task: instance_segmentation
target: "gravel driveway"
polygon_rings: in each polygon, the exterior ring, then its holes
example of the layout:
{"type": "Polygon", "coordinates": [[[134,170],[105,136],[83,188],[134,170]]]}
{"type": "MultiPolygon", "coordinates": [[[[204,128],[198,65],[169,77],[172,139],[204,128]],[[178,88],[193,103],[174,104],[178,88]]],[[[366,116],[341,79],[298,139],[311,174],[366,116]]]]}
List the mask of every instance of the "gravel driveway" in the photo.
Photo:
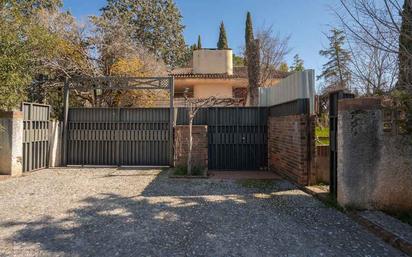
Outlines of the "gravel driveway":
{"type": "Polygon", "coordinates": [[[403,256],[401,253],[367,232],[347,217],[334,209],[326,207],[320,202],[284,181],[278,181],[266,188],[254,188],[238,182],[206,180],[170,180],[165,173],[157,170],[97,169],[62,169],[38,171],[22,178],[0,181],[0,256],[187,256],[403,256]]]}

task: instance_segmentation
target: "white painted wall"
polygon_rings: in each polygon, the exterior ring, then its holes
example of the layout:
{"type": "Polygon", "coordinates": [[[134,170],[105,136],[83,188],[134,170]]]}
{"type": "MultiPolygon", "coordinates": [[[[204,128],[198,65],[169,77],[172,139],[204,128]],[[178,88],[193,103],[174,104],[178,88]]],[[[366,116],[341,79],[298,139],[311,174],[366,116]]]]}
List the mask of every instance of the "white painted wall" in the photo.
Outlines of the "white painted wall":
{"type": "Polygon", "coordinates": [[[197,98],[209,98],[207,97],[214,96],[220,98],[230,98],[233,96],[232,87],[231,85],[219,84],[204,84],[206,85],[200,84],[198,84],[193,87],[194,97],[197,98]]]}
{"type": "Polygon", "coordinates": [[[224,74],[233,75],[233,54],[232,50],[202,49],[200,50],[195,50],[193,53],[193,74],[224,74]]]}

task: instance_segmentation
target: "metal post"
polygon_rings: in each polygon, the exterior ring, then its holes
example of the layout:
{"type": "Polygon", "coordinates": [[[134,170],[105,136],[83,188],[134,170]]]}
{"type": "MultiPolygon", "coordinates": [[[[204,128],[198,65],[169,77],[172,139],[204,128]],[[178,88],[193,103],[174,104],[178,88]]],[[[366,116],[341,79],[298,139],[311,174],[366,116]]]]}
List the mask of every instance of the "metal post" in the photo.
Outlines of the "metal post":
{"type": "Polygon", "coordinates": [[[63,143],[62,160],[62,164],[63,166],[67,166],[67,161],[68,135],[68,121],[69,101],[69,83],[68,78],[66,78],[64,84],[64,94],[63,99],[64,107],[64,111],[63,116],[64,114],[63,123],[63,143]]]}
{"type": "Polygon", "coordinates": [[[337,196],[337,190],[338,180],[337,176],[338,160],[338,111],[338,103],[340,99],[355,98],[354,94],[349,93],[345,93],[343,89],[339,91],[333,92],[329,94],[329,126],[330,134],[329,132],[330,148],[330,155],[329,159],[330,165],[330,193],[335,199],[337,196]]]}
{"type": "Polygon", "coordinates": [[[116,143],[116,164],[119,168],[120,167],[122,163],[120,161],[120,136],[121,132],[120,130],[122,125],[121,122],[121,116],[120,118],[121,113],[121,109],[119,106],[117,109],[117,121],[115,125],[116,125],[115,137],[116,143]]]}
{"type": "Polygon", "coordinates": [[[174,78],[170,76],[169,81],[170,103],[170,107],[169,128],[169,150],[170,166],[173,167],[174,165],[174,127],[175,123],[174,114],[174,78]]]}

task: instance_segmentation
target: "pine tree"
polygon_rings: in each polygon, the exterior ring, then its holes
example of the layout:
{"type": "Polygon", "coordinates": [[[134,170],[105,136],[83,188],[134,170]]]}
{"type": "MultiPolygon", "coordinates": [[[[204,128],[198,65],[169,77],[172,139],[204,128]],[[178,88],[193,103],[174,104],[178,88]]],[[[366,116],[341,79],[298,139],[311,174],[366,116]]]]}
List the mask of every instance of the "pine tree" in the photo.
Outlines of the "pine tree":
{"type": "Polygon", "coordinates": [[[199,34],[198,38],[197,49],[202,49],[201,37],[199,34]]]}
{"type": "Polygon", "coordinates": [[[218,40],[217,47],[219,49],[228,49],[228,43],[225,29],[223,21],[222,20],[220,27],[219,42],[218,40]]]}
{"type": "Polygon", "coordinates": [[[304,66],[304,62],[297,53],[294,57],[293,65],[290,68],[291,71],[294,72],[298,72],[303,71],[305,70],[304,66]]]}
{"type": "Polygon", "coordinates": [[[328,35],[329,43],[329,48],[319,51],[320,55],[326,57],[328,60],[328,62],[324,64],[322,72],[318,77],[318,79],[324,78],[327,87],[332,87],[342,89],[346,89],[349,87],[349,83],[351,79],[351,74],[349,69],[349,65],[351,60],[351,56],[348,50],[344,49],[344,45],[346,38],[343,31],[336,29],[332,29],[330,37],[328,35]]]}
{"type": "Polygon", "coordinates": [[[403,8],[402,17],[402,22],[399,43],[399,89],[405,89],[409,88],[412,93],[412,10],[411,1],[405,0],[403,8]]]}
{"type": "Polygon", "coordinates": [[[108,0],[107,5],[102,10],[102,16],[106,19],[115,21],[120,19],[124,24],[129,26],[131,31],[130,36],[135,43],[148,49],[169,66],[174,67],[181,65],[185,58],[186,50],[183,33],[184,27],[182,23],[182,15],[173,0],[153,0],[147,1],[125,0],[108,0]]]}
{"type": "Polygon", "coordinates": [[[252,22],[251,12],[247,12],[246,24],[245,31],[245,42],[246,52],[248,48],[249,50],[250,43],[253,42],[254,38],[252,22]]]}

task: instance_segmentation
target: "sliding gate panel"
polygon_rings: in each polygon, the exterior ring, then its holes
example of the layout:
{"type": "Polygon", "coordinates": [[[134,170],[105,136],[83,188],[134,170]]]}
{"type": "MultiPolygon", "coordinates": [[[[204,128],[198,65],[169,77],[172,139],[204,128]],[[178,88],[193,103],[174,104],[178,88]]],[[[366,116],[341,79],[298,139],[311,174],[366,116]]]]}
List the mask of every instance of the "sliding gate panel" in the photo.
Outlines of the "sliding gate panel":
{"type": "Polygon", "coordinates": [[[169,158],[170,158],[169,149],[169,117],[170,113],[168,108],[143,108],[141,109],[120,109],[120,116],[119,131],[120,135],[119,142],[119,160],[121,165],[170,165],[169,158]]]}
{"type": "Polygon", "coordinates": [[[30,103],[23,103],[22,107],[23,115],[23,172],[31,171],[46,168],[48,165],[49,143],[49,131],[50,109],[49,105],[30,103]]]}
{"type": "Polygon", "coordinates": [[[254,107],[248,108],[236,108],[228,107],[226,108],[210,108],[208,114],[209,165],[209,169],[214,170],[260,170],[266,168],[267,164],[267,109],[254,107]]]}
{"type": "Polygon", "coordinates": [[[69,165],[167,165],[170,163],[169,124],[169,117],[170,113],[168,108],[71,108],[69,111],[69,120],[68,143],[67,159],[69,165]]]}

